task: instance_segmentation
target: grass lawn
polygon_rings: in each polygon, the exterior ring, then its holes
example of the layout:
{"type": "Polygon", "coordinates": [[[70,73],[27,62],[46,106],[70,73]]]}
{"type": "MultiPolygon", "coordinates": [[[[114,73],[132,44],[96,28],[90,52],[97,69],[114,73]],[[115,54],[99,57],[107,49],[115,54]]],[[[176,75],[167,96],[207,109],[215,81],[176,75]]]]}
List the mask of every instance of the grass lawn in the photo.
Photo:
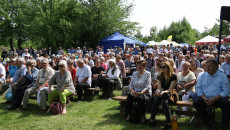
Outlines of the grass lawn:
{"type": "MultiPolygon", "coordinates": [[[[119,129],[117,130],[124,129],[122,130],[130,129],[134,130],[147,129],[158,129],[164,126],[165,122],[165,118],[163,114],[158,114],[156,118],[158,124],[153,128],[149,127],[148,123],[144,124],[131,124],[126,122],[124,118],[119,115],[119,110],[113,109],[119,105],[118,101],[111,101],[100,99],[96,96],[92,101],[85,101],[79,104],[73,101],[71,106],[67,107],[67,115],[53,115],[49,114],[40,115],[38,114],[39,110],[35,100],[30,100],[29,102],[28,111],[24,112],[19,112],[19,109],[14,110],[10,111],[5,109],[6,105],[0,105],[0,130],[9,129],[28,129],[26,130],[33,129],[65,129],[69,130],[76,129],[84,129],[89,130],[96,129],[100,130],[102,129],[106,130],[110,129],[114,130],[119,129]]],[[[190,117],[185,117],[183,118],[179,118],[178,123],[179,121],[179,130],[192,130],[196,129],[203,130],[207,129],[207,127],[201,126],[195,126],[195,120],[189,125],[190,117]]],[[[216,112],[215,120],[218,122],[218,126],[220,126],[221,118],[221,113],[219,109],[216,112]]],[[[122,91],[115,91],[115,95],[120,95],[122,91]]],[[[148,120],[151,114],[147,114],[147,118],[148,120]]],[[[1,97],[0,103],[4,102],[1,97]]]]}

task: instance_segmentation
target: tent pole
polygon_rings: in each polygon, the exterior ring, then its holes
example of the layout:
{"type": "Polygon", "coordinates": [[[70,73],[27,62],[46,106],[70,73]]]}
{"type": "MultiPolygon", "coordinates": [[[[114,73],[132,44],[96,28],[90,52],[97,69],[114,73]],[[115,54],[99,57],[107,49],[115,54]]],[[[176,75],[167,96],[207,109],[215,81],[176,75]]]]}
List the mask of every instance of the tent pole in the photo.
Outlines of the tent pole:
{"type": "Polygon", "coordinates": [[[220,21],[220,28],[219,35],[219,39],[218,52],[218,59],[217,57],[218,64],[220,64],[219,60],[220,52],[221,42],[222,28],[222,18],[220,21]]]}

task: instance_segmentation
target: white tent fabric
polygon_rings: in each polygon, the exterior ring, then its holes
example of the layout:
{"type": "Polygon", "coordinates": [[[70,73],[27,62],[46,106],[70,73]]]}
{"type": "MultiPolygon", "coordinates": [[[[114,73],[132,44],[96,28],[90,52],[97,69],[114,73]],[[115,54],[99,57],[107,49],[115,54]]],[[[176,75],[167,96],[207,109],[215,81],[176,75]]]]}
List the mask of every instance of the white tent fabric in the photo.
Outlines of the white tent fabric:
{"type": "Polygon", "coordinates": [[[150,40],[147,44],[147,45],[152,46],[159,44],[159,42],[151,41],[150,40]]]}
{"type": "MultiPolygon", "coordinates": [[[[219,39],[209,35],[205,37],[194,43],[197,44],[206,44],[204,43],[211,44],[209,43],[215,44],[219,42],[219,39]]],[[[223,41],[224,40],[220,41],[223,42],[223,41]]]]}
{"type": "Polygon", "coordinates": [[[180,44],[175,42],[176,41],[172,41],[171,44],[173,44],[174,47],[181,46],[180,44]]]}
{"type": "Polygon", "coordinates": [[[162,40],[160,43],[160,46],[166,45],[165,46],[172,44],[170,42],[166,40],[162,40]]]}

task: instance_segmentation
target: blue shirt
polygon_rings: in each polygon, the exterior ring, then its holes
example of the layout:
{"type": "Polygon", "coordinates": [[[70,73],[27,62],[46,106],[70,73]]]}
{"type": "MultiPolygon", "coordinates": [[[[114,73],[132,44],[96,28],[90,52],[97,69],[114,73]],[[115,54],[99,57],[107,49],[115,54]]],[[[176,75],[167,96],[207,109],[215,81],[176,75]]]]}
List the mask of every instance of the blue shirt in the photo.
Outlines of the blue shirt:
{"type": "Polygon", "coordinates": [[[35,68],[31,70],[31,75],[28,74],[28,70],[26,74],[26,79],[30,80],[30,83],[33,83],[37,78],[39,70],[36,68],[35,68]]]}
{"type": "Polygon", "coordinates": [[[221,68],[223,70],[226,75],[230,75],[230,64],[227,64],[227,62],[223,62],[225,63],[222,63],[221,68]]]}
{"type": "Polygon", "coordinates": [[[13,79],[12,83],[15,84],[21,76],[26,76],[27,69],[25,67],[21,72],[21,68],[26,66],[23,65],[19,67],[18,67],[13,78],[13,79]]]}
{"type": "Polygon", "coordinates": [[[11,77],[13,77],[17,69],[17,66],[10,66],[9,70],[10,76],[11,77]]]}
{"type": "Polygon", "coordinates": [[[230,85],[229,81],[227,77],[222,71],[218,70],[217,71],[212,77],[208,72],[205,72],[200,76],[198,80],[195,89],[196,87],[196,92],[198,96],[204,95],[206,98],[210,98],[215,97],[219,95],[222,97],[228,97],[230,93],[230,85]]]}

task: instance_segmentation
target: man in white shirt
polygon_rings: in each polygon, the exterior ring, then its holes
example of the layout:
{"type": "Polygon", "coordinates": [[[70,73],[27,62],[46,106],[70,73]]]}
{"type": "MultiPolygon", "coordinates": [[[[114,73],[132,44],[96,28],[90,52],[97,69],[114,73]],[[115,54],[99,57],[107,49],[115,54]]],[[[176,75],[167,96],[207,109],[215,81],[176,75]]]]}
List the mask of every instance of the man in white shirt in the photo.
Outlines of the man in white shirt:
{"type": "Polygon", "coordinates": [[[29,54],[28,49],[23,50],[25,51],[22,55],[23,59],[25,56],[29,57],[30,56],[30,52],[29,54]]]}
{"type": "Polygon", "coordinates": [[[76,76],[74,80],[74,86],[76,87],[78,98],[78,102],[79,104],[82,100],[83,89],[85,89],[91,87],[91,81],[92,83],[91,76],[91,70],[90,66],[86,65],[82,59],[78,59],[77,62],[77,67],[78,65],[76,76]]]}
{"type": "Polygon", "coordinates": [[[6,74],[5,68],[1,63],[0,66],[0,84],[3,84],[5,80],[6,74]]]}
{"type": "Polygon", "coordinates": [[[107,62],[109,63],[109,67],[107,71],[106,75],[101,76],[103,77],[101,81],[100,82],[100,86],[103,90],[103,94],[102,96],[106,98],[107,98],[107,96],[110,101],[113,93],[113,87],[117,82],[118,87],[122,87],[121,86],[120,74],[121,72],[119,68],[116,64],[115,60],[111,59],[107,62]]]}

